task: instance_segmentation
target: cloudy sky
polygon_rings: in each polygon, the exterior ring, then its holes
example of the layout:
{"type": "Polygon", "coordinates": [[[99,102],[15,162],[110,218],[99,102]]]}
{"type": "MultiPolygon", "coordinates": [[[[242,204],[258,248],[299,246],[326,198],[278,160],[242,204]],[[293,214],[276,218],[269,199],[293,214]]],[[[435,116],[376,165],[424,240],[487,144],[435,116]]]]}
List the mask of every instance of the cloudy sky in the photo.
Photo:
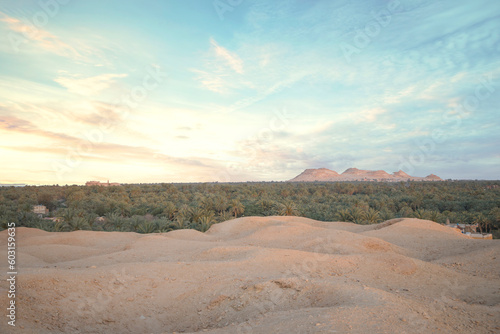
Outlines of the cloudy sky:
{"type": "Polygon", "coordinates": [[[365,169],[403,170],[418,177],[434,173],[444,178],[500,179],[500,1],[349,0],[297,1],[232,0],[132,1],[104,0],[5,0],[0,3],[0,183],[55,184],[81,184],[90,180],[130,183],[147,182],[260,181],[288,180],[308,168],[326,167],[341,172],[350,167],[365,169]]]}

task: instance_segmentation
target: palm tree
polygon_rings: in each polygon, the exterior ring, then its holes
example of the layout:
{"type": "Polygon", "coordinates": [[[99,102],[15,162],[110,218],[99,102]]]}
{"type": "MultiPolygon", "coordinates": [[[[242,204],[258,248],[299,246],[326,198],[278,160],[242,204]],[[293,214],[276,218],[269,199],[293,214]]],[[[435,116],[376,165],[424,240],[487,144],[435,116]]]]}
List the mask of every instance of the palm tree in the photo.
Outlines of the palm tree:
{"type": "Polygon", "coordinates": [[[351,222],[358,224],[364,224],[365,220],[364,219],[364,213],[361,209],[357,207],[353,207],[350,211],[351,222]]]}
{"type": "Polygon", "coordinates": [[[62,222],[60,221],[56,221],[52,227],[51,225],[50,231],[53,232],[62,232],[66,229],[66,225],[62,222]]]}
{"type": "Polygon", "coordinates": [[[483,227],[485,232],[488,232],[488,230],[490,223],[489,219],[484,214],[480,212],[481,213],[476,214],[473,219],[473,224],[477,224],[479,228],[481,233],[483,233],[483,227]]]}
{"type": "Polygon", "coordinates": [[[93,226],[95,222],[98,215],[94,213],[90,213],[86,215],[85,218],[86,219],[91,230],[93,230],[93,226]]]}
{"type": "Polygon", "coordinates": [[[129,214],[131,210],[131,206],[127,201],[123,200],[117,203],[117,206],[116,211],[122,216],[128,215],[129,214]]]}
{"type": "Polygon", "coordinates": [[[399,217],[406,218],[411,217],[413,214],[413,212],[411,208],[407,206],[404,206],[399,210],[398,215],[399,217]]]}
{"type": "Polygon", "coordinates": [[[2,216],[0,219],[0,230],[4,230],[8,228],[8,220],[3,218],[2,216]]]}
{"type": "Polygon", "coordinates": [[[234,217],[237,218],[237,216],[242,214],[243,213],[245,209],[242,203],[238,200],[232,200],[231,202],[231,206],[230,211],[233,215],[234,213],[234,217]]]}
{"type": "Polygon", "coordinates": [[[124,219],[116,212],[112,212],[105,215],[106,219],[106,229],[119,231],[121,230],[124,223],[124,219]]]}
{"type": "Polygon", "coordinates": [[[173,230],[174,222],[166,218],[159,218],[157,221],[157,232],[160,233],[165,233],[173,230]]]}
{"type": "Polygon", "coordinates": [[[337,219],[342,222],[349,222],[351,221],[351,217],[350,213],[348,209],[342,208],[344,209],[340,209],[336,214],[337,219]]]}
{"type": "Polygon", "coordinates": [[[172,220],[174,217],[176,212],[176,208],[174,204],[173,203],[169,201],[170,202],[167,202],[163,210],[163,214],[170,220],[172,220]]]}
{"type": "Polygon", "coordinates": [[[178,229],[185,229],[187,224],[189,224],[189,223],[182,214],[178,214],[174,222],[174,226],[178,229]]]}
{"type": "Polygon", "coordinates": [[[419,219],[423,219],[428,220],[430,217],[430,215],[428,211],[424,209],[418,209],[414,211],[412,215],[414,215],[412,216],[419,219]]]}
{"type": "Polygon", "coordinates": [[[204,212],[202,208],[199,207],[189,208],[189,212],[191,216],[191,221],[195,222],[199,221],[202,216],[203,216],[204,212]]]}
{"type": "Polygon", "coordinates": [[[140,224],[144,222],[145,219],[143,217],[139,216],[134,216],[129,219],[128,220],[129,226],[130,226],[132,231],[135,232],[137,231],[140,224]]]}
{"type": "Polygon", "coordinates": [[[155,222],[153,221],[146,221],[144,222],[138,226],[137,231],[140,233],[146,234],[155,232],[155,231],[157,228],[157,226],[155,222]]]}
{"type": "Polygon", "coordinates": [[[273,201],[270,200],[266,198],[264,198],[259,201],[259,204],[262,210],[264,211],[268,210],[272,208],[274,204],[273,201]]]}
{"type": "Polygon", "coordinates": [[[212,198],[210,197],[204,197],[201,201],[201,207],[206,211],[212,210],[214,207],[214,203],[212,198]]]}
{"type": "Polygon", "coordinates": [[[394,213],[389,210],[385,207],[379,212],[380,217],[382,221],[386,221],[391,219],[394,218],[394,213]]]}
{"type": "Polygon", "coordinates": [[[367,223],[372,224],[376,224],[380,222],[381,220],[381,218],[379,212],[372,208],[369,208],[369,209],[363,212],[363,218],[367,223]]]}
{"type": "Polygon", "coordinates": [[[439,222],[441,216],[439,212],[435,210],[431,210],[429,211],[428,212],[428,216],[429,220],[436,222],[439,222]]]}
{"type": "Polygon", "coordinates": [[[199,221],[199,230],[202,232],[206,232],[211,226],[214,222],[214,215],[211,211],[210,214],[205,215],[200,218],[199,221]]]}
{"type": "Polygon", "coordinates": [[[493,226],[497,228],[495,229],[499,229],[500,227],[500,208],[496,207],[492,209],[491,209],[489,213],[490,214],[493,226]]]}
{"type": "Polygon", "coordinates": [[[190,213],[189,211],[190,209],[188,205],[184,204],[177,210],[176,216],[181,216],[185,218],[183,219],[188,219],[189,215],[190,217],[190,213]]]}
{"type": "Polygon", "coordinates": [[[71,208],[69,208],[64,210],[63,209],[62,215],[61,215],[65,223],[66,221],[67,225],[73,218],[76,214],[75,210],[71,208]]]}
{"type": "Polygon", "coordinates": [[[67,224],[72,231],[74,231],[86,229],[90,227],[87,220],[85,218],[81,217],[74,217],[74,218],[70,220],[67,224]]]}
{"type": "Polygon", "coordinates": [[[264,198],[258,202],[258,204],[261,209],[261,215],[266,216],[275,215],[279,213],[278,207],[279,207],[276,202],[267,198],[264,198]]]}
{"type": "Polygon", "coordinates": [[[295,204],[291,201],[286,201],[286,202],[282,204],[280,212],[281,215],[286,216],[295,216],[299,215],[299,213],[295,204]]]}
{"type": "Polygon", "coordinates": [[[217,219],[220,223],[221,222],[227,221],[233,219],[235,218],[231,215],[232,214],[226,211],[225,211],[220,215],[219,215],[217,219]]]}
{"type": "Polygon", "coordinates": [[[218,212],[220,214],[227,209],[227,202],[225,198],[219,195],[214,200],[214,204],[215,208],[218,212]]]}

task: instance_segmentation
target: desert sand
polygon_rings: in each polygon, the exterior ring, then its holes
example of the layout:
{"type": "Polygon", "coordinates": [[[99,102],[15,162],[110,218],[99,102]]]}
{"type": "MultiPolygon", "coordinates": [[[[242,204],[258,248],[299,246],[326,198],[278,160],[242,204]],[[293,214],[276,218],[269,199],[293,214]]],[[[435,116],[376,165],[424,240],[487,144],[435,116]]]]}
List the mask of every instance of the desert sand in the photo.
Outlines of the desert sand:
{"type": "MultiPolygon", "coordinates": [[[[451,229],[429,221],[413,219],[393,220],[381,224],[365,226],[338,222],[321,222],[299,217],[245,217],[214,225],[206,234],[191,230],[178,230],[167,233],[143,235],[132,233],[80,231],[65,233],[50,233],[35,229],[18,228],[17,322],[15,328],[8,326],[6,316],[0,323],[2,333],[290,333],[500,333],[500,242],[496,240],[473,240],[451,229]]],[[[0,282],[0,305],[7,306],[7,281],[0,282]]],[[[7,231],[0,232],[1,259],[6,259],[7,231]]],[[[6,261],[1,260],[0,271],[7,273],[6,261]]]]}

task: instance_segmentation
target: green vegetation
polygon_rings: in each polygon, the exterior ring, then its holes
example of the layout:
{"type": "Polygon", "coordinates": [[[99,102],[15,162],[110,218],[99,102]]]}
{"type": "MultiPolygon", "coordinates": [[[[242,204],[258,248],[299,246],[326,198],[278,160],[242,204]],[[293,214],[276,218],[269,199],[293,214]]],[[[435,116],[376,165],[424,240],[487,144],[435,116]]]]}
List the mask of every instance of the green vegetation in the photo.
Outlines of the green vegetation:
{"type": "Polygon", "coordinates": [[[216,183],[184,184],[160,184],[126,185],[116,187],[52,186],[0,187],[0,229],[6,228],[8,222],[14,221],[17,226],[35,227],[49,231],[95,230],[100,231],[129,231],[141,233],[167,232],[171,230],[189,228],[205,231],[213,224],[243,216],[297,215],[324,221],[347,221],[359,224],[374,224],[396,217],[412,217],[431,220],[440,223],[478,223],[482,232],[491,232],[498,237],[500,224],[500,181],[447,181],[441,182],[379,183],[363,182],[311,183],[245,183],[223,184],[216,183]],[[50,211],[49,217],[59,217],[58,221],[45,220],[31,212],[32,206],[38,204],[45,205],[50,211]]]}

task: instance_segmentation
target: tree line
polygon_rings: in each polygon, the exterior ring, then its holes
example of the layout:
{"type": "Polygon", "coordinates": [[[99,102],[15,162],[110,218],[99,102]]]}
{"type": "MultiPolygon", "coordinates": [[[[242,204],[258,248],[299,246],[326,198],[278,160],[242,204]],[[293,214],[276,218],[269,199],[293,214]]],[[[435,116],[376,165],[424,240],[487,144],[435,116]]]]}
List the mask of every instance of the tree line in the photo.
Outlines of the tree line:
{"type": "Polygon", "coordinates": [[[404,182],[394,183],[372,182],[322,182],[302,183],[274,182],[170,184],[132,184],[113,187],[87,186],[46,186],[0,187],[0,229],[5,229],[8,222],[15,222],[17,226],[34,227],[49,231],[95,230],[100,231],[126,231],[143,233],[166,232],[177,229],[191,228],[204,232],[213,224],[243,216],[297,215],[323,221],[343,221],[361,224],[373,224],[394,218],[409,217],[431,220],[441,224],[452,223],[478,224],[481,231],[494,233],[497,237],[500,224],[500,181],[446,181],[442,182],[404,182]],[[33,205],[44,205],[50,210],[49,217],[58,218],[53,220],[44,219],[32,212],[33,205]]]}

